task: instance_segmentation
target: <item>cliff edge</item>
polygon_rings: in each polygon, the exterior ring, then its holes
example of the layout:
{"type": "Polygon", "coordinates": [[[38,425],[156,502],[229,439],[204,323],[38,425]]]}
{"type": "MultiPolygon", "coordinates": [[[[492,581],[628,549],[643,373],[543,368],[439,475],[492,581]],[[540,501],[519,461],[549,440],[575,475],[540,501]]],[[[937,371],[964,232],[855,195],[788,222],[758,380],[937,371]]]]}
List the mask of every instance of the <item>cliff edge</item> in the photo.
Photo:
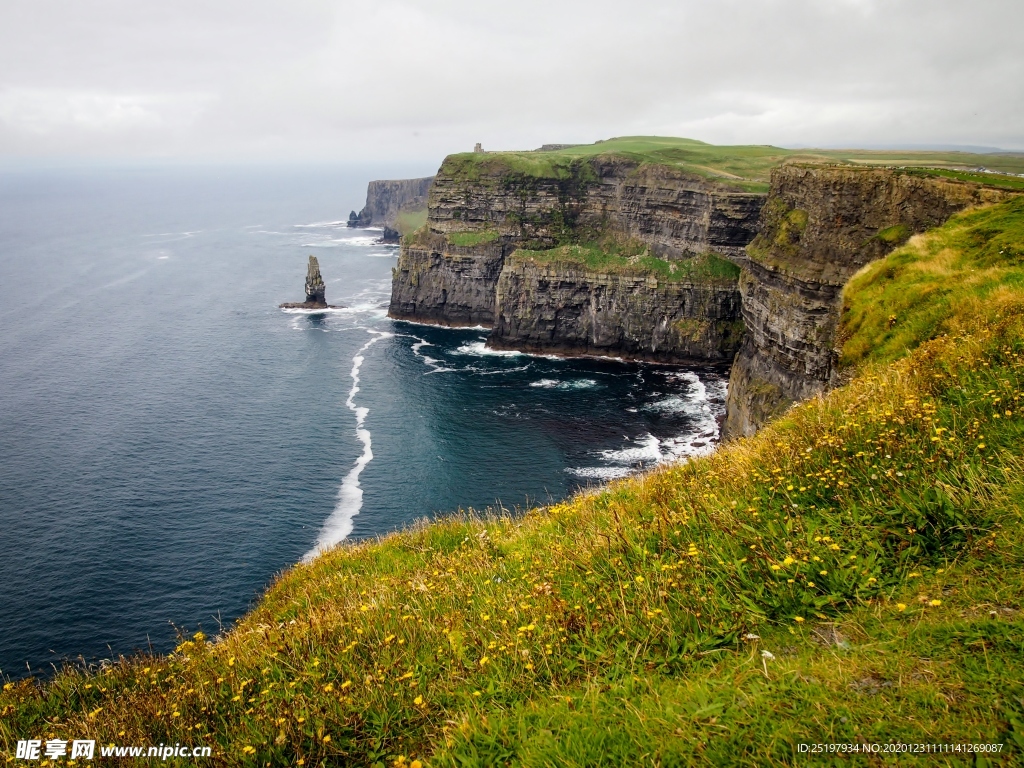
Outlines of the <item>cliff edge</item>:
{"type": "Polygon", "coordinates": [[[773,170],[767,202],[762,210],[757,238],[747,247],[738,284],[746,335],[730,375],[723,439],[753,434],[759,427],[797,401],[808,399],[834,385],[837,378],[837,335],[843,287],[858,270],[906,242],[913,235],[937,226],[964,208],[1001,201],[1015,193],[968,182],[897,169],[785,165],[773,170]]]}

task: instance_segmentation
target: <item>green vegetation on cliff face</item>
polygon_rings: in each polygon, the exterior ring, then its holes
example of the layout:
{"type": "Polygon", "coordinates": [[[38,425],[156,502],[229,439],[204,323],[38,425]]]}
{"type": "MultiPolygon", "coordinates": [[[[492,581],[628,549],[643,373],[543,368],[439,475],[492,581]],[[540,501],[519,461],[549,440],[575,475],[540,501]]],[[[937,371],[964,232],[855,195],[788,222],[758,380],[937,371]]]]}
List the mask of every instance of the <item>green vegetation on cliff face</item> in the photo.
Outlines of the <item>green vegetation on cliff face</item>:
{"type": "MultiPolygon", "coordinates": [[[[1024,289],[1019,280],[1022,209],[1013,202],[958,217],[865,273],[846,292],[851,311],[845,356],[856,374],[847,386],[798,407],[756,435],[687,464],[669,467],[516,518],[458,517],[337,549],[281,575],[257,608],[217,643],[191,637],[168,656],[131,659],[88,675],[68,669],[46,684],[8,682],[0,696],[0,743],[12,754],[18,738],[95,738],[106,744],[209,744],[223,765],[403,765],[419,759],[424,766],[709,764],[750,766],[806,764],[799,743],[1001,744],[991,764],[1019,762],[1024,751],[1024,289]],[[895,315],[894,331],[929,304],[927,291],[908,303],[929,270],[960,283],[961,299],[943,301],[920,333],[860,347],[895,315]],[[999,286],[989,285],[990,270],[1006,270],[999,286]]],[[[875,765],[883,758],[864,754],[812,755],[816,764],[875,765]]],[[[909,754],[900,761],[925,765],[952,758],[909,754]]]]}
{"type": "Polygon", "coordinates": [[[395,229],[403,236],[408,235],[420,229],[426,224],[427,218],[427,208],[410,211],[402,211],[398,213],[395,219],[395,229]]]}
{"type": "Polygon", "coordinates": [[[599,241],[565,245],[550,249],[540,250],[519,249],[513,253],[512,259],[527,259],[539,264],[553,264],[577,266],[594,273],[640,275],[671,282],[692,282],[710,285],[735,285],[740,270],[735,264],[712,253],[703,254],[687,259],[668,261],[651,255],[647,244],[632,239],[605,237],[599,241]]]}
{"type": "Polygon", "coordinates": [[[453,245],[461,247],[471,247],[496,241],[500,236],[498,232],[493,230],[473,230],[475,231],[457,232],[451,232],[447,234],[448,241],[453,245]]]}

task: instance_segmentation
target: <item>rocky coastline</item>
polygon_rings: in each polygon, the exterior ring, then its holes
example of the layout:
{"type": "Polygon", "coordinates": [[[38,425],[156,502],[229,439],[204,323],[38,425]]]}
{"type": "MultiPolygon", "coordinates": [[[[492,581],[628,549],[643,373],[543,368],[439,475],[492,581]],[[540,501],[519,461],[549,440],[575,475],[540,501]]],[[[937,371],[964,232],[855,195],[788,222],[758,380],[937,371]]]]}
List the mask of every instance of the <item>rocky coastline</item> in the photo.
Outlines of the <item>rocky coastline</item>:
{"type": "Polygon", "coordinates": [[[844,286],[859,269],[967,207],[999,201],[1015,193],[985,185],[896,168],[790,163],[774,168],[766,193],[665,165],[617,155],[565,156],[554,151],[535,160],[526,153],[466,153],[446,158],[429,188],[426,225],[402,241],[388,314],[395,319],[453,327],[489,327],[488,347],[544,354],[609,356],[653,362],[731,367],[723,439],[748,436],[789,406],[832,388],[838,381],[836,350],[844,286]]]}

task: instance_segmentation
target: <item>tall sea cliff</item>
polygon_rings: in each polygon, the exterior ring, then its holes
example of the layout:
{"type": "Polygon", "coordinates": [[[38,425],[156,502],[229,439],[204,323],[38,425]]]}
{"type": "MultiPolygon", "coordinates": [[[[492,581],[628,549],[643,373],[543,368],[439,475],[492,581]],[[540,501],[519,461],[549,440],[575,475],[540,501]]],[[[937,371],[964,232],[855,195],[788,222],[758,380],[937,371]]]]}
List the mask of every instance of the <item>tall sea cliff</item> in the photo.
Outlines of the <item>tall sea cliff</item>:
{"type": "MultiPolygon", "coordinates": [[[[839,377],[836,349],[844,286],[859,269],[967,207],[1000,201],[1015,193],[980,181],[945,177],[923,169],[867,167],[773,156],[768,189],[726,172],[705,173],[701,166],[672,162],[683,155],[664,152],[656,158],[611,152],[580,154],[573,149],[527,153],[464,153],[447,157],[430,187],[426,225],[404,239],[393,280],[389,314],[394,318],[450,326],[482,326],[490,330],[489,347],[571,355],[602,355],[670,363],[731,365],[725,439],[749,435],[789,406],[834,386],[839,377]]],[[[749,148],[714,148],[739,156],[749,148]]]]}
{"type": "Polygon", "coordinates": [[[729,362],[739,343],[738,271],[724,256],[738,256],[754,236],[764,194],[679,169],[618,156],[571,157],[540,153],[534,156],[457,154],[445,160],[430,191],[426,227],[404,241],[394,275],[390,314],[394,318],[448,325],[481,325],[492,328],[490,345],[569,354],[601,354],[671,362],[696,361],[729,362]]]}
{"type": "Polygon", "coordinates": [[[739,284],[746,337],[731,370],[724,438],[753,434],[758,428],[793,404],[831,388],[837,381],[837,338],[844,286],[857,271],[907,241],[912,235],[939,225],[956,212],[975,205],[997,202],[1014,193],[982,185],[893,169],[785,165],[773,171],[768,200],[762,212],[758,236],[745,250],[739,284]]]}

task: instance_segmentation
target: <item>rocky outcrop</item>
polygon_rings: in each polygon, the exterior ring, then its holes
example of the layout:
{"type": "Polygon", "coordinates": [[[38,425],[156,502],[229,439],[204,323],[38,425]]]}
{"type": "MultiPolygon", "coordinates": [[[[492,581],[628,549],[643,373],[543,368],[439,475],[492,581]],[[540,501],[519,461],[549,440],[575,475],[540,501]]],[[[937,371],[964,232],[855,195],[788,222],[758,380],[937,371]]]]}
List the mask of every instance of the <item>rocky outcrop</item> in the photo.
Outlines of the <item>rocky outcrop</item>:
{"type": "Polygon", "coordinates": [[[444,234],[425,232],[416,237],[414,241],[403,243],[398,264],[394,269],[389,314],[393,318],[450,326],[490,326],[494,320],[495,290],[508,247],[507,238],[497,238],[490,242],[464,246],[455,245],[444,234]]]}
{"type": "Polygon", "coordinates": [[[427,199],[430,186],[433,181],[433,176],[415,179],[397,180],[379,180],[369,182],[365,207],[357,214],[353,211],[349,216],[348,227],[365,227],[374,226],[395,229],[397,215],[404,211],[421,211],[427,207],[427,199]]]}
{"type": "Polygon", "coordinates": [[[488,343],[495,348],[517,349],[530,352],[575,355],[605,355],[664,362],[689,362],[729,364],[738,349],[744,327],[740,315],[740,297],[735,284],[663,280],[653,275],[594,271],[570,262],[539,263],[525,255],[515,254],[506,262],[499,279],[496,294],[496,315],[488,343]]]}
{"type": "Polygon", "coordinates": [[[893,250],[913,234],[937,226],[962,208],[1001,200],[1009,193],[977,185],[896,170],[788,165],[774,170],[768,200],[762,211],[758,236],[747,248],[739,283],[746,337],[731,371],[723,437],[730,438],[752,434],[759,426],[791,405],[825,390],[835,381],[837,356],[835,347],[843,286],[861,267],[893,250]]]}
{"type": "Polygon", "coordinates": [[[336,308],[326,303],[325,292],[325,284],[321,275],[318,260],[310,254],[308,262],[305,286],[306,302],[290,303],[284,303],[280,305],[281,308],[302,309],[319,309],[336,308]]]}
{"type": "Polygon", "coordinates": [[[546,249],[568,242],[586,241],[610,232],[645,243],[651,254],[667,260],[688,259],[711,252],[738,255],[755,234],[757,218],[764,196],[668,166],[645,164],[620,156],[577,158],[520,155],[509,157],[500,154],[456,155],[446,158],[431,187],[426,228],[404,242],[393,278],[391,317],[447,325],[495,325],[492,344],[625,355],[655,359],[728,359],[735,350],[734,326],[715,328],[736,321],[735,286],[718,287],[706,296],[696,284],[688,289],[645,278],[592,274],[573,268],[558,280],[536,277],[522,264],[509,273],[500,300],[498,286],[511,255],[521,248],[546,249]],[[581,308],[600,296],[613,298],[600,306],[616,307],[588,325],[581,308]],[[534,299],[545,305],[548,319],[524,314],[534,299]],[[659,306],[657,323],[637,314],[659,306]],[[538,286],[559,283],[567,289],[544,292],[538,286]],[[614,324],[625,324],[630,330],[620,333],[613,331],[614,324]],[[668,311],[669,304],[678,299],[683,309],[668,311]],[[678,324],[688,317],[698,323],[692,327],[678,324]]]}

